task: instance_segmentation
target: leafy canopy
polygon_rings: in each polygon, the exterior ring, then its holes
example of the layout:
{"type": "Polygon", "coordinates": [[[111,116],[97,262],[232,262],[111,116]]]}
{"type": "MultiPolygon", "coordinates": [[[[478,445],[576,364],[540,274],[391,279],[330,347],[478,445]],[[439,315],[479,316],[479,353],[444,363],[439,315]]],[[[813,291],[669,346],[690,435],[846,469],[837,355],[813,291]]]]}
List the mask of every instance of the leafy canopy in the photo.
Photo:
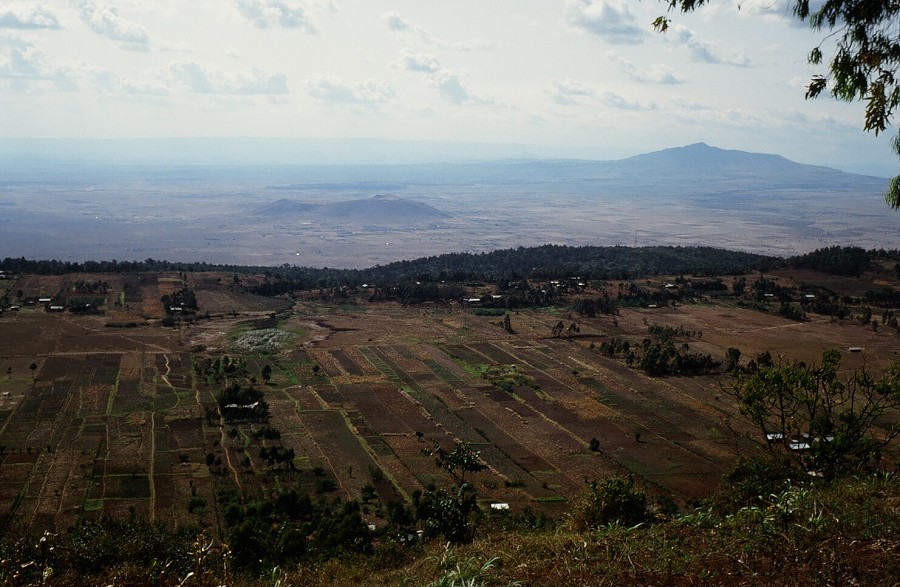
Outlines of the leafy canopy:
{"type": "MultiPolygon", "coordinates": [[[[808,24],[814,30],[827,32],[822,42],[808,53],[808,61],[814,65],[822,65],[824,57],[822,47],[826,39],[835,39],[835,47],[828,64],[828,73],[813,75],[805,94],[808,99],[815,98],[827,90],[837,99],[849,102],[860,100],[866,102],[864,129],[878,134],[888,129],[893,114],[900,104],[900,87],[897,76],[900,65],[900,2],[894,0],[814,0],[811,5],[810,0],[792,0],[794,17],[808,24]]],[[[659,0],[668,5],[669,11],[692,12],[710,0],[659,0]]],[[[891,180],[885,199],[892,208],[900,210],[900,174],[891,180]]],[[[671,20],[666,16],[660,16],[652,24],[657,31],[666,32],[671,20]]],[[[900,132],[892,140],[893,148],[900,157],[900,132]]]]}
{"type": "Polygon", "coordinates": [[[896,420],[900,403],[900,362],[887,366],[879,376],[864,368],[845,375],[841,370],[841,353],[833,349],[823,352],[821,365],[815,366],[798,363],[768,367],[747,374],[738,372],[730,392],[737,399],[742,414],[761,432],[772,452],[781,454],[806,471],[815,471],[828,479],[850,473],[879,470],[884,452],[900,434],[900,424],[896,420]]]}

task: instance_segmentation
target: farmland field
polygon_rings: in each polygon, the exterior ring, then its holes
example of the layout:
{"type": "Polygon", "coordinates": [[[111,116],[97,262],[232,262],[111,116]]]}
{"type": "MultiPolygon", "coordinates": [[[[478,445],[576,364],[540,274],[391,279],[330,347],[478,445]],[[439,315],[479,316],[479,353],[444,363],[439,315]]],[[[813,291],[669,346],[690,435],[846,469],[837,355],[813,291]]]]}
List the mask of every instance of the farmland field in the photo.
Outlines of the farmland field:
{"type": "MultiPolygon", "coordinates": [[[[864,347],[864,352],[846,354],[844,368],[878,367],[899,359],[896,330],[814,316],[802,323],[722,301],[621,309],[618,315],[584,317],[561,307],[510,311],[510,329],[496,316],[479,314],[457,303],[406,306],[392,302],[351,301],[339,304],[307,297],[292,300],[264,298],[236,290],[224,274],[79,276],[79,280],[105,281],[101,312],[78,315],[31,305],[0,316],[0,510],[9,529],[27,533],[64,529],[87,517],[139,515],[174,526],[223,527],[222,495],[236,491],[245,499],[287,490],[358,500],[372,483],[379,503],[363,512],[375,524],[384,503],[409,499],[415,491],[452,481],[423,450],[437,443],[447,448],[462,440],[477,450],[488,467],[472,477],[481,500],[554,513],[562,511],[590,480],[620,473],[632,473],[649,492],[683,504],[708,495],[738,456],[756,450],[747,425],[738,415],[723,372],[691,377],[652,377],[598,348],[615,337],[640,341],[655,323],[691,332],[690,349],[721,359],[729,347],[739,347],[746,358],[768,351],[777,357],[815,361],[826,348],[864,347]],[[262,391],[269,410],[267,420],[226,419],[216,397],[240,374],[262,391]],[[198,319],[163,326],[160,298],[186,286],[197,289],[198,319]],[[560,335],[553,327],[562,321],[578,327],[560,335]],[[274,457],[293,450],[286,463],[274,457]]],[[[71,289],[72,277],[21,276],[13,287],[34,298],[71,289]]]]}

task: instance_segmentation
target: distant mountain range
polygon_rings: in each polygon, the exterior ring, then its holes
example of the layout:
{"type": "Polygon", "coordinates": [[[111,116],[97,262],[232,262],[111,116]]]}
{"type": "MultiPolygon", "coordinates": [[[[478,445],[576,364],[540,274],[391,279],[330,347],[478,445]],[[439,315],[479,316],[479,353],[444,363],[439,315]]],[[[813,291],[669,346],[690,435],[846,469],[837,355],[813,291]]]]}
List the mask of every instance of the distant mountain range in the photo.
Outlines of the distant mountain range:
{"type": "MultiPolygon", "coordinates": [[[[380,189],[401,192],[427,186],[550,186],[546,191],[551,194],[559,187],[603,195],[668,197],[683,201],[700,200],[704,205],[751,198],[758,201],[803,194],[862,195],[869,197],[886,189],[887,179],[848,173],[826,167],[796,163],[781,156],[715,148],[702,142],[635,156],[620,160],[602,161],[559,159],[511,159],[465,163],[359,166],[318,166],[294,168],[290,183],[270,186],[274,189],[295,192],[333,190],[362,194],[380,189]]],[[[430,222],[441,219],[443,212],[418,201],[384,196],[316,206],[302,201],[283,199],[254,211],[258,215],[309,215],[326,218],[364,219],[373,218],[393,225],[399,219],[430,222]]]]}
{"type": "Polygon", "coordinates": [[[366,165],[235,165],[208,163],[37,162],[30,165],[13,165],[0,149],[0,250],[10,257],[81,259],[128,259],[163,258],[188,261],[357,268],[453,252],[477,252],[549,244],[573,246],[621,245],[710,246],[770,255],[788,256],[832,245],[884,248],[900,248],[899,213],[890,210],[881,198],[889,180],[793,162],[780,156],[722,149],[700,143],[609,161],[565,159],[504,159],[449,163],[366,165]],[[171,210],[178,210],[178,221],[173,223],[171,210]]]}
{"type": "MultiPolygon", "coordinates": [[[[816,186],[859,189],[860,185],[885,187],[885,179],[848,173],[826,167],[796,163],[781,156],[720,149],[703,143],[662,150],[619,160],[603,161],[577,160],[511,160],[451,165],[444,173],[446,179],[507,183],[535,182],[540,183],[563,181],[594,181],[628,188],[643,189],[650,185],[662,187],[665,191],[682,193],[684,189],[720,192],[722,186],[732,189],[739,187],[773,188],[798,187],[811,188],[816,186]]],[[[421,170],[431,177],[441,173],[429,165],[421,170]]]]}
{"type": "Polygon", "coordinates": [[[291,168],[288,182],[271,187],[295,190],[320,190],[329,186],[336,187],[380,188],[398,191],[409,185],[519,185],[556,184],[560,182],[593,182],[630,191],[650,188],[672,194],[693,193],[719,193],[749,188],[766,190],[792,188],[814,189],[821,187],[829,189],[866,191],[874,187],[882,191],[886,185],[886,179],[848,173],[826,167],[796,163],[781,156],[720,149],[703,142],[634,156],[626,159],[603,161],[572,159],[508,159],[462,163],[445,163],[365,165],[303,166],[291,168]]]}

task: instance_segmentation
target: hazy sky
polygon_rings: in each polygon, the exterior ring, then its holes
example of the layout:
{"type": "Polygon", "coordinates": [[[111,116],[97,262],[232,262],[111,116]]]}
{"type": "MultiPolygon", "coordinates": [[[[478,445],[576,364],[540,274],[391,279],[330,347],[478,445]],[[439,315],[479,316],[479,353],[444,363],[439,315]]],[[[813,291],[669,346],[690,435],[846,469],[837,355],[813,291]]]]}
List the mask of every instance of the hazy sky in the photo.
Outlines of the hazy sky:
{"type": "Polygon", "coordinates": [[[52,0],[38,2],[0,1],[0,137],[90,138],[245,137],[367,138],[521,144],[520,154],[610,159],[701,141],[719,147],[780,154],[795,160],[884,175],[895,174],[897,165],[886,140],[862,132],[863,104],[842,105],[828,98],[805,102],[803,90],[812,72],[804,57],[821,37],[795,24],[784,0],[721,1],[693,15],[674,15],[674,26],[663,36],[652,31],[651,21],[665,10],[656,0],[332,0],[52,0]]]}

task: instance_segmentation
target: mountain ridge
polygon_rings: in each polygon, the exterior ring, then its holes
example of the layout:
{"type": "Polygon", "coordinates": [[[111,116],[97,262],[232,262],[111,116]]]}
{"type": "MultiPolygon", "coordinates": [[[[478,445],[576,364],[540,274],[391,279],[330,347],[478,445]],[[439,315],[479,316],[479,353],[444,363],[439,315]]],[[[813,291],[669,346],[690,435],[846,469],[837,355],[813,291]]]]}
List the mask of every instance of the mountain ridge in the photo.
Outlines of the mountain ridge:
{"type": "Polygon", "coordinates": [[[390,226],[434,223],[451,217],[451,215],[422,202],[389,194],[377,194],[368,198],[322,203],[313,203],[283,198],[254,210],[251,214],[255,216],[286,218],[302,218],[307,220],[341,222],[359,224],[390,226]]]}

